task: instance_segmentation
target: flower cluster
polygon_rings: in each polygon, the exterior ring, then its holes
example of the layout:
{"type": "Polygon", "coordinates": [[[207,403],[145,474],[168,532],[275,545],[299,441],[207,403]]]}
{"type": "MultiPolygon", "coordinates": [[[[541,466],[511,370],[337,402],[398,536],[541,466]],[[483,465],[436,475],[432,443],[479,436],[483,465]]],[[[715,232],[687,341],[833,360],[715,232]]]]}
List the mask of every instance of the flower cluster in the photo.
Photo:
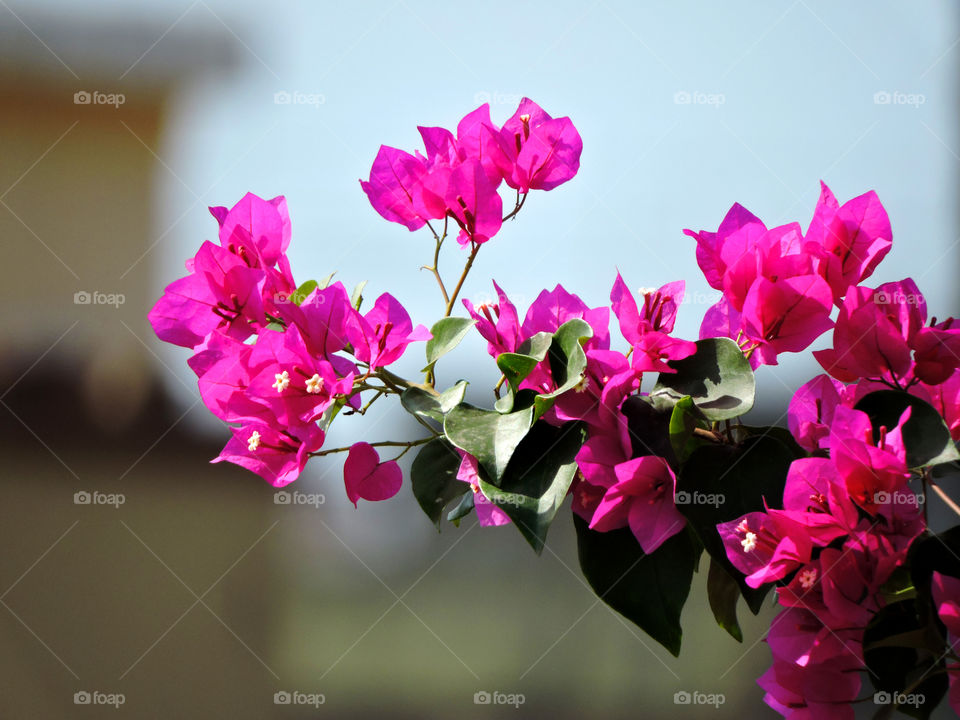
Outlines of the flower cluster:
{"type": "Polygon", "coordinates": [[[337,282],[295,284],[286,252],[292,235],[285,200],[246,195],[232,208],[210,208],[219,225],[218,243],[206,241],[148,314],[158,338],[189,349],[202,401],[233,433],[219,456],[281,487],[298,478],[309,458],[343,452],[345,493],[350,501],[390,499],[404,483],[398,459],[417,446],[409,474],[413,495],[436,527],[474,512],[480,525],[513,525],[538,553],[559,509],[569,495],[584,576],[598,596],[674,653],[681,651],[680,615],[703,552],[711,556],[707,592],[718,623],[741,641],[735,606],[741,597],[754,613],[771,587],[781,608],[766,637],[774,662],[759,680],[769,706],[793,719],[852,719],[864,671],[876,688],[920,701],[925,715],[949,689],[949,702],[960,713],[960,525],[935,536],[926,522],[926,492],[931,489],[958,515],[960,508],[936,483],[960,463],[960,325],[927,317],[926,301],[913,280],[863,286],[893,245],[888,214],[873,191],[840,204],[825,184],[805,234],[798,222],[771,228],[736,203],[715,231],[692,232],[698,264],[722,299],[706,311],[696,343],[672,335],[686,286],[683,280],[633,293],[618,271],[606,304],[595,308],[560,285],[540,293],[523,316],[496,281],[493,302],[462,301],[467,317],[452,315],[477,253],[521,208],[531,190],[553,190],[578,172],[583,142],[569,118],[553,118],[527,98],[500,128],[492,122],[487,104],[466,115],[455,128],[419,127],[425,154],[381,146],[362,189],[379,215],[412,231],[427,226],[434,240],[430,270],[442,294],[444,315],[428,331],[387,292],[361,313],[362,296],[337,282]],[[780,353],[802,351],[832,328],[832,345],[813,354],[826,372],[798,388],[788,407],[788,428],[751,427],[738,420],[754,406],[757,367],[776,364],[780,353]],[[427,436],[323,448],[330,425],[340,415],[363,415],[379,397],[397,398],[427,436]],[[501,372],[493,410],[465,402],[466,380],[438,389],[435,367],[474,328],[501,372]],[[442,246],[452,228],[470,256],[449,292],[438,267],[442,246]],[[389,369],[418,341],[427,341],[422,381],[409,381],[389,369]],[[503,184],[515,191],[514,208],[504,215],[503,184]],[[397,448],[397,456],[381,461],[379,448],[397,448]],[[611,338],[614,317],[623,343],[611,338]]]}
{"type": "Polygon", "coordinates": [[[802,351],[833,324],[829,318],[834,304],[841,302],[851,288],[870,276],[892,245],[888,215],[874,192],[868,192],[840,206],[828,187],[822,183],[822,192],[805,236],[798,222],[767,229],[763,222],[739,204],[733,205],[716,232],[684,230],[697,241],[697,260],[710,286],[723,292],[723,298],[706,312],[701,329],[701,337],[729,337],[736,340],[755,368],[762,364],[775,365],[778,353],[802,351]]]}
{"type": "Polygon", "coordinates": [[[571,179],[579,169],[582,140],[569,118],[553,118],[531,100],[524,98],[515,113],[499,128],[491,121],[489,105],[485,104],[468,114],[458,123],[455,136],[450,130],[439,127],[418,127],[426,152],[426,158],[418,151],[412,155],[396,148],[381,146],[371,169],[369,180],[360,182],[372,205],[385,219],[402,224],[412,231],[421,228],[432,219],[451,219],[459,228],[458,240],[461,245],[485,243],[499,231],[503,221],[503,201],[497,190],[502,182],[518,192],[517,210],[530,190],[550,190],[571,179]]]}
{"type": "MultiPolygon", "coordinates": [[[[232,208],[210,208],[219,225],[219,244],[205,241],[195,257],[187,262],[188,275],[170,284],[148,316],[158,338],[193,350],[188,363],[197,376],[201,398],[213,414],[231,426],[232,437],[215,462],[228,461],[257,473],[273,485],[284,486],[297,478],[311,456],[321,454],[326,430],[340,409],[361,410],[361,390],[381,390],[370,382],[382,368],[398,360],[410,343],[431,337],[424,326],[414,327],[402,305],[389,294],[382,294],[366,314],[360,314],[340,282],[321,288],[312,282],[297,290],[286,255],[292,231],[284,197],[267,201],[248,193],[232,208]]],[[[377,500],[392,496],[399,488],[399,469],[394,461],[380,463],[375,449],[365,442],[352,447],[345,468],[346,493],[354,503],[359,498],[377,500]]]]}

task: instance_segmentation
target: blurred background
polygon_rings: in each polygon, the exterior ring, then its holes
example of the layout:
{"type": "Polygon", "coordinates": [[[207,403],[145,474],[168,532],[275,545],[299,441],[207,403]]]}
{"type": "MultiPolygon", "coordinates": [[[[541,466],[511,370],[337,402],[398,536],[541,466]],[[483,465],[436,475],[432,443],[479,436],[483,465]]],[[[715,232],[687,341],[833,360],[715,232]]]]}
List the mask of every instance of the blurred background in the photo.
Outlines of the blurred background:
{"type": "MultiPolygon", "coordinates": [[[[685,277],[689,289],[676,334],[692,338],[715,295],[701,278],[684,227],[715,229],[732,202],[742,202],[770,226],[796,220],[807,227],[823,178],[841,201],[875,188],[894,227],[894,249],[874,277],[877,283],[912,276],[937,317],[957,314],[960,10],[948,0],[864,3],[788,0],[769,2],[488,2],[468,9],[438,1],[329,2],[0,0],[0,235],[3,249],[0,336],[0,503],[0,714],[4,717],[468,717],[773,717],[754,681],[770,663],[762,637],[774,610],[754,618],[740,606],[746,641],[741,646],[716,627],[705,604],[705,564],[684,613],[685,645],[677,660],[596,600],[579,573],[570,514],[561,513],[542,558],[536,558],[513,528],[477,529],[473,518],[438,535],[405,488],[391,501],[352,508],[342,488],[341,457],[314,461],[294,488],[313,504],[279,505],[263,480],[234,466],[207,464],[227,439],[227,430],[206,415],[183,349],[161,346],[146,323],[147,310],[216,226],[205,207],[234,204],[245,192],[288,196],[294,235],[290,253],[298,282],[335,272],[348,288],[366,279],[368,301],[388,290],[427,326],[442,313],[434,279],[417,268],[431,260],[430,236],[382,221],[359,188],[381,143],[418,149],[417,124],[451,126],[484,101],[501,124],[526,94],[555,116],[570,115],[585,141],[581,171],[571,183],[534,197],[479,256],[463,296],[487,299],[494,276],[523,310],[540,290],[560,282],[592,305],[605,304],[617,268],[634,289],[685,277]],[[675,706],[677,691],[724,694],[720,706],[675,706]],[[474,704],[483,691],[513,696],[520,707],[474,704]]],[[[753,419],[775,423],[794,388],[818,371],[808,353],[759,372],[761,404],[753,419]]],[[[496,369],[474,336],[438,370],[441,384],[469,378],[473,402],[489,404],[496,369]]],[[[398,406],[336,424],[328,443],[407,438],[414,430],[398,406]]],[[[465,257],[451,244],[440,269],[455,278],[465,257]]],[[[413,373],[423,364],[415,346],[399,369],[413,373]]]]}

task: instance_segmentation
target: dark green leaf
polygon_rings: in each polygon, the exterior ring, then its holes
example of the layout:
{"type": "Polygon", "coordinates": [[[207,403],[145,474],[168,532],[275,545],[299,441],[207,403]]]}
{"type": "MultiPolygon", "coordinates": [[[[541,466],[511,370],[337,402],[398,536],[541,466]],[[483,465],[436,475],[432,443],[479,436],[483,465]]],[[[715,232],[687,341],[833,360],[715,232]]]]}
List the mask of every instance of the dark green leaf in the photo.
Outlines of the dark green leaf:
{"type": "Polygon", "coordinates": [[[902,434],[907,456],[907,466],[913,468],[954,461],[960,458],[947,426],[938,412],[926,402],[908,393],[894,390],[882,390],[867,394],[856,404],[855,408],[868,414],[874,429],[874,439],[878,440],[881,425],[891,431],[897,424],[900,417],[907,407],[911,408],[910,417],[904,425],[902,434]]]}
{"type": "Polygon", "coordinates": [[[439,530],[444,508],[451,502],[471,489],[468,484],[456,479],[456,475],[461,459],[455,448],[445,438],[437,438],[424,445],[412,462],[410,474],[413,492],[420,506],[439,530]]]}
{"type": "Polygon", "coordinates": [[[517,447],[497,485],[487,482],[481,475],[479,485],[486,498],[503,510],[538,554],[542,551],[549,528],[565,498],[577,470],[575,458],[585,439],[585,430],[581,423],[568,423],[560,427],[555,427],[544,422],[535,423],[517,447]]]}
{"type": "Polygon", "coordinates": [[[754,589],[746,585],[743,574],[730,563],[722,541],[716,529],[717,524],[733,520],[749,512],[764,510],[764,499],[773,507],[781,504],[787,472],[794,458],[793,453],[778,440],[770,436],[750,437],[737,446],[721,444],[709,444],[696,449],[683,466],[678,476],[676,497],[678,510],[686,516],[710,555],[736,580],[749,607],[754,613],[758,612],[769,585],[754,589]]]}
{"type": "Polygon", "coordinates": [[[461,380],[455,385],[436,396],[419,387],[408,387],[401,395],[401,404],[409,413],[432,419],[442,423],[446,414],[452,409],[463,401],[467,385],[466,381],[461,380]]]}
{"type": "Polygon", "coordinates": [[[458,527],[460,520],[471,512],[474,508],[474,493],[470,492],[462,496],[460,503],[448,513],[447,520],[451,522],[458,527]]]}
{"type": "Polygon", "coordinates": [[[947,690],[947,676],[942,672],[944,665],[943,656],[944,646],[942,638],[938,639],[934,628],[925,628],[918,615],[915,600],[906,600],[885,606],[873,618],[863,633],[864,658],[871,681],[878,693],[906,695],[906,701],[896,706],[901,712],[922,720],[928,718],[947,690]],[[931,644],[923,642],[924,638],[930,638],[931,644]]]}
{"type": "Polygon", "coordinates": [[[672,411],[669,422],[669,433],[670,441],[678,462],[683,463],[693,451],[708,441],[694,435],[694,430],[698,428],[704,429],[710,426],[696,407],[690,397],[686,396],[677,402],[672,411]]]}
{"type": "Polygon", "coordinates": [[[627,398],[620,410],[627,417],[629,434],[632,450],[632,457],[654,455],[666,458],[672,467],[677,468],[676,458],[670,439],[669,428],[672,411],[672,406],[656,406],[649,402],[649,398],[635,395],[627,398]]]}
{"type": "Polygon", "coordinates": [[[476,322],[471,318],[447,317],[440,320],[434,324],[430,331],[433,336],[426,344],[426,352],[427,366],[423,368],[422,372],[431,371],[438,359],[456,347],[476,322]]]}
{"type": "Polygon", "coordinates": [[[679,655],[682,637],[680,622],[681,611],[688,596],[699,552],[690,534],[684,530],[669,538],[652,554],[646,555],[628,527],[604,533],[589,530],[587,522],[574,513],[574,523],[577,531],[579,561],[585,577],[600,599],[638,626],[675,656],[679,655]]]}
{"type": "Polygon", "coordinates": [[[755,390],[754,374],[747,360],[735,342],[728,338],[710,338],[697,341],[697,352],[689,357],[667,363],[677,371],[673,373],[661,373],[651,394],[678,401],[685,396],[691,396],[695,404],[709,420],[715,421],[733,418],[744,414],[753,407],[755,390]]]}
{"type": "Polygon", "coordinates": [[[740,589],[735,579],[728,573],[724,567],[711,558],[709,567],[707,583],[708,598],[711,609],[718,625],[729,633],[733,638],[742,643],[743,639],[742,632],[738,622],[736,610],[737,602],[741,595],[740,589]]]}
{"type": "Polygon", "coordinates": [[[497,364],[512,389],[516,391],[520,383],[530,374],[537,364],[545,359],[553,340],[553,334],[545,332],[540,332],[523,342],[515,353],[503,353],[497,357],[497,364]]]}
{"type": "Polygon", "coordinates": [[[451,410],[444,418],[444,432],[453,444],[476,457],[492,482],[497,483],[505,470],[512,454],[530,428],[533,421],[533,407],[506,414],[477,408],[466,403],[462,403],[451,410]]]}

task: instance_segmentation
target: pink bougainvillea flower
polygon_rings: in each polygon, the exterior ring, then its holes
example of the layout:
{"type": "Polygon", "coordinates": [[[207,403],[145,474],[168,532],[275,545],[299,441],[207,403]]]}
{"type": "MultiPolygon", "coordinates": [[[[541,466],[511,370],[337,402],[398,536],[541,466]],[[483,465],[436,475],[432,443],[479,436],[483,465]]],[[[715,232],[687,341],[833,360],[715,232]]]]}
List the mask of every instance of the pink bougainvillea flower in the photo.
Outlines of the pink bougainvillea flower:
{"type": "Polygon", "coordinates": [[[337,397],[349,394],[353,386],[353,373],[341,379],[331,364],[309,352],[296,325],[283,332],[264,331],[260,336],[250,356],[250,362],[258,367],[258,372],[250,380],[245,395],[268,408],[282,426],[309,422],[320,418],[326,409],[332,405],[337,397]]]}
{"type": "Polygon", "coordinates": [[[499,138],[504,160],[502,170],[505,181],[511,187],[525,193],[532,189],[550,190],[571,179],[578,173],[582,148],[582,139],[568,117],[553,119],[534,102],[524,97],[516,112],[502,127],[499,138]]]}
{"type": "Polygon", "coordinates": [[[766,232],[766,227],[760,220],[737,202],[730,209],[716,232],[684,230],[685,234],[695,239],[697,243],[696,257],[698,263],[710,286],[718,290],[723,290],[724,277],[729,266],[755,246],[756,241],[766,232]]]}
{"type": "Polygon", "coordinates": [[[613,468],[616,482],[606,490],[590,521],[590,528],[604,532],[628,525],[645,553],[653,553],[663,542],[682,530],[686,523],[684,516],[678,511],[674,502],[675,476],[664,458],[650,455],[632,459],[618,464],[613,468]]]}
{"type": "Polygon", "coordinates": [[[717,530],[724,544],[727,556],[733,565],[747,576],[746,581],[750,587],[756,588],[766,583],[781,579],[810,560],[813,545],[809,536],[801,524],[784,515],[773,515],[762,512],[752,512],[738,519],[717,525],[717,530]]]}
{"type": "Polygon", "coordinates": [[[495,303],[484,303],[475,307],[469,299],[463,299],[462,301],[469,314],[476,322],[476,327],[481,336],[488,341],[488,351],[491,356],[496,357],[505,352],[515,352],[521,343],[520,332],[520,325],[516,308],[499,285],[494,280],[493,284],[499,300],[495,303]]]}
{"type": "Polygon", "coordinates": [[[841,382],[822,374],[802,385],[795,393],[788,406],[788,428],[801,447],[812,453],[829,447],[829,434],[835,408],[842,403],[841,399],[845,386],[841,382]]]}
{"type": "Polygon", "coordinates": [[[395,460],[381,462],[376,449],[367,442],[358,442],[351,447],[344,465],[344,479],[347,496],[356,507],[359,499],[374,501],[386,500],[396,495],[402,484],[402,472],[395,460]]]}
{"type": "Polygon", "coordinates": [[[609,308],[603,307],[590,309],[578,296],[568,292],[559,284],[551,291],[543,290],[528,309],[521,328],[521,334],[524,339],[531,337],[539,332],[553,333],[563,324],[572,319],[584,319],[591,327],[594,334],[584,345],[584,349],[608,349],[610,344],[609,329],[609,308]]]}
{"type": "Polygon", "coordinates": [[[616,412],[625,397],[639,388],[640,376],[632,370],[626,356],[621,352],[609,350],[588,350],[586,353],[587,365],[583,380],[575,387],[573,392],[564,393],[557,398],[554,407],[557,419],[562,422],[573,420],[584,420],[590,425],[601,425],[600,412],[611,409],[616,412]],[[615,387],[624,381],[628,387],[622,388],[622,392],[616,394],[615,387]]]}
{"type": "Polygon", "coordinates": [[[610,297],[614,314],[617,317],[622,335],[632,345],[636,344],[644,333],[651,331],[669,333],[673,331],[678,307],[683,299],[685,287],[684,281],[678,281],[666,284],[657,290],[641,290],[643,305],[639,308],[633,295],[618,272],[610,297]]]}
{"type": "Polygon", "coordinates": [[[271,419],[270,410],[246,395],[246,390],[252,378],[260,369],[251,359],[253,346],[231,338],[218,332],[212,332],[201,345],[196,348],[196,352],[187,362],[198,376],[199,392],[206,407],[223,422],[234,423],[257,419],[267,422],[271,419]]]}
{"type": "Polygon", "coordinates": [[[830,287],[817,275],[804,275],[773,280],[761,277],[752,284],[744,302],[741,320],[741,326],[753,352],[760,350],[766,364],[776,364],[775,355],[784,352],[797,352],[803,350],[832,325],[829,317],[832,306],[830,287]]]}
{"type": "Polygon", "coordinates": [[[259,421],[250,421],[239,427],[231,428],[232,436],[219,456],[210,462],[216,463],[227,461],[256,473],[276,487],[282,487],[296,480],[309,459],[311,453],[319,450],[324,440],[324,432],[313,423],[278,430],[274,425],[259,421]]]}
{"type": "Polygon", "coordinates": [[[375,210],[387,220],[401,224],[413,231],[423,227],[430,217],[443,217],[442,213],[438,216],[425,208],[423,197],[423,180],[427,173],[426,163],[422,159],[398,149],[386,146],[381,146],[372,166],[369,181],[361,181],[361,186],[375,210]]]}
{"type": "Polygon", "coordinates": [[[347,324],[353,312],[353,308],[346,290],[341,282],[336,282],[325,288],[313,290],[299,306],[291,304],[287,314],[300,330],[307,347],[314,354],[328,358],[337,352],[345,348],[348,343],[347,332],[347,324]]]}
{"type": "Polygon", "coordinates": [[[833,347],[813,354],[829,374],[843,381],[852,381],[862,377],[878,377],[895,383],[907,376],[912,369],[911,345],[916,343],[926,318],[926,306],[916,284],[909,278],[899,282],[883,284],[874,290],[866,287],[850,288],[842,304],[834,332],[833,347]]]}
{"type": "Polygon", "coordinates": [[[631,359],[631,367],[637,372],[675,373],[677,371],[666,363],[671,360],[679,360],[693,355],[696,351],[695,343],[674,338],[664,333],[654,331],[650,331],[643,334],[633,346],[634,353],[631,359]]]}
{"type": "Polygon", "coordinates": [[[157,336],[164,341],[190,348],[200,345],[209,333],[217,329],[239,340],[244,340],[265,324],[262,291],[265,280],[265,271],[249,267],[239,256],[210,242],[204,242],[197,254],[188,264],[191,274],[168,285],[163,295],[150,311],[148,318],[157,336]]]}
{"type": "Polygon", "coordinates": [[[892,247],[892,232],[888,216],[876,193],[871,191],[852,199],[840,206],[830,189],[821,181],[821,194],[805,238],[808,244],[817,251],[817,271],[830,285],[835,301],[838,306],[850,287],[855,286],[870,276],[892,247]]]}
{"type": "Polygon", "coordinates": [[[267,201],[249,192],[230,209],[223,207],[209,207],[210,212],[217,220],[220,226],[219,235],[221,245],[242,257],[249,253],[257,257],[260,263],[256,266],[274,267],[286,251],[291,239],[291,225],[285,197],[279,196],[267,201]]]}
{"type": "Polygon", "coordinates": [[[491,121],[489,104],[485,103],[467,115],[458,123],[456,145],[461,160],[474,159],[480,162],[490,181],[495,187],[499,185],[503,177],[502,168],[509,162],[505,156],[499,142],[499,128],[491,121]]]}
{"type": "Polygon", "coordinates": [[[479,480],[479,467],[477,458],[458,448],[457,452],[461,455],[461,462],[456,477],[459,480],[469,484],[474,497],[474,507],[480,526],[502,526],[511,522],[509,516],[497,505],[489,500],[480,489],[479,480]]]}
{"type": "Polygon", "coordinates": [[[835,410],[830,436],[831,459],[844,483],[850,498],[866,511],[872,513],[876,512],[882,496],[903,489],[910,476],[905,460],[905,452],[901,436],[903,424],[909,419],[911,408],[906,409],[894,429],[881,428],[878,443],[874,443],[872,426],[866,413],[839,405],[835,410]]]}
{"type": "Polygon", "coordinates": [[[425,326],[419,325],[414,329],[408,313],[394,297],[388,293],[384,293],[376,300],[372,309],[364,316],[354,310],[347,324],[346,333],[353,348],[355,357],[373,368],[383,367],[398,360],[411,342],[429,340],[432,336],[425,326]]]}
{"type": "Polygon", "coordinates": [[[450,175],[444,199],[448,210],[460,227],[458,241],[462,245],[469,243],[484,243],[494,236],[501,228],[502,220],[502,200],[497,191],[496,186],[488,177],[479,160],[469,159],[457,165],[450,175]]]}
{"type": "Polygon", "coordinates": [[[846,486],[831,460],[826,458],[802,458],[794,461],[789,468],[784,490],[782,511],[769,511],[775,516],[780,514],[804,526],[812,542],[819,546],[827,545],[835,539],[852,531],[859,521],[859,514],[848,496],[846,486]]]}
{"type": "Polygon", "coordinates": [[[946,321],[922,328],[911,338],[911,345],[914,351],[914,367],[913,372],[916,378],[929,385],[937,385],[946,381],[960,364],[960,325],[954,328],[954,319],[950,318],[946,321]]]}

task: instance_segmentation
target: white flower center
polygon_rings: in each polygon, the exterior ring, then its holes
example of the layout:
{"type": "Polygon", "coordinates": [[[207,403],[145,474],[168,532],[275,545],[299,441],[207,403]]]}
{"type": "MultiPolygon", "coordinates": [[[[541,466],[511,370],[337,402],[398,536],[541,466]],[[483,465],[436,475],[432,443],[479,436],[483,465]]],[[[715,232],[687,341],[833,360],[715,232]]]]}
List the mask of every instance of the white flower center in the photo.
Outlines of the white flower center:
{"type": "Polygon", "coordinates": [[[316,372],[312,377],[306,380],[306,392],[312,394],[317,394],[322,390],[324,383],[323,379],[316,372]]]}
{"type": "Polygon", "coordinates": [[[799,582],[804,590],[808,590],[813,586],[816,581],[818,573],[814,567],[801,572],[799,576],[799,582]]]}
{"type": "Polygon", "coordinates": [[[755,533],[751,532],[747,532],[744,538],[741,542],[742,547],[744,552],[749,552],[753,551],[756,547],[757,543],[757,537],[755,533]]]}
{"type": "Polygon", "coordinates": [[[583,393],[589,388],[590,384],[590,377],[584,376],[574,387],[575,393],[583,393]]]}
{"type": "Polygon", "coordinates": [[[288,371],[285,370],[281,373],[275,374],[275,382],[272,386],[280,393],[287,389],[290,383],[290,377],[288,371]]]}
{"type": "Polygon", "coordinates": [[[261,436],[258,431],[254,430],[251,434],[248,439],[248,451],[252,452],[257,450],[260,444],[261,436]]]}

